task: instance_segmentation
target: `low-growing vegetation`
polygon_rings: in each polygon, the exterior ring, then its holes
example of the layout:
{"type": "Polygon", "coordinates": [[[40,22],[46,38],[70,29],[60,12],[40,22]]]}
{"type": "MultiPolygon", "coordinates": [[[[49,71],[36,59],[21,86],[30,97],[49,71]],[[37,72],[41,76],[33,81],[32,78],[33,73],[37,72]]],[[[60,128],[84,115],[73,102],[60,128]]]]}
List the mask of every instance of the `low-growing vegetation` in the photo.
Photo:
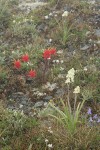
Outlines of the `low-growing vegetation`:
{"type": "Polygon", "coordinates": [[[51,0],[31,1],[15,0],[0,0],[0,150],[76,150],[100,150],[100,29],[99,10],[100,2],[97,0],[93,1],[77,0],[51,0]]]}

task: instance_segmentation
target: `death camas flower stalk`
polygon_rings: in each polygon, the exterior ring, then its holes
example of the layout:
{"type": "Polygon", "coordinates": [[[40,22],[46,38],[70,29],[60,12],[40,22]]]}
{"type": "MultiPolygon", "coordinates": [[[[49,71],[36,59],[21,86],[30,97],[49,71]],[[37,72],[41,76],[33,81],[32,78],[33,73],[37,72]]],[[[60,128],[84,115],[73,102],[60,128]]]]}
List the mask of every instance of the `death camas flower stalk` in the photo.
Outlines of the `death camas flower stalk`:
{"type": "MultiPolygon", "coordinates": [[[[80,87],[78,86],[77,85],[73,92],[74,96],[74,109],[72,109],[70,99],[70,95],[68,94],[72,91],[70,91],[71,87],[69,90],[70,85],[74,82],[75,71],[76,72],[74,69],[75,68],[73,68],[69,70],[66,77],[66,82],[64,83],[67,83],[67,90],[68,88],[67,97],[67,104],[61,99],[62,108],[64,109],[61,110],[58,108],[52,103],[51,102],[49,103],[50,107],[51,107],[56,110],[56,112],[59,114],[53,115],[52,114],[49,116],[55,117],[53,118],[57,119],[58,122],[60,122],[60,125],[62,123],[69,133],[70,135],[74,135],[75,134],[77,130],[76,131],[77,126],[81,120],[80,114],[81,112],[81,110],[85,101],[85,99],[84,99],[76,105],[77,97],[80,92],[80,87]]],[[[73,98],[72,99],[73,101],[73,98]]]]}
{"type": "Polygon", "coordinates": [[[74,82],[75,70],[74,68],[73,68],[69,70],[66,76],[66,80],[65,83],[67,83],[68,93],[68,95],[67,100],[70,113],[71,113],[71,107],[69,97],[70,97],[69,94],[69,84],[74,82]]]}
{"type": "Polygon", "coordinates": [[[67,74],[65,83],[69,83],[74,82],[75,71],[73,67],[72,69],[69,70],[67,74]]]}

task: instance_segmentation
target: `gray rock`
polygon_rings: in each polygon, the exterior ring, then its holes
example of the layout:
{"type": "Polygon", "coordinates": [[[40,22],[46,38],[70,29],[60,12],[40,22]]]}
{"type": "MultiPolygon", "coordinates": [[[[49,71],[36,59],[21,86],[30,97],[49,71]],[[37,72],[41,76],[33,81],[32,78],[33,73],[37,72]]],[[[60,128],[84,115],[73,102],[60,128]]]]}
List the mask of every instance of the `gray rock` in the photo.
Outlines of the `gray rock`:
{"type": "Polygon", "coordinates": [[[90,48],[90,46],[89,45],[85,45],[85,46],[80,48],[80,50],[83,50],[84,51],[90,48]]]}
{"type": "Polygon", "coordinates": [[[50,100],[54,98],[51,96],[47,96],[43,99],[46,101],[49,101],[50,100]]]}
{"type": "Polygon", "coordinates": [[[22,105],[26,105],[27,103],[24,99],[21,103],[22,105]]]}
{"type": "Polygon", "coordinates": [[[55,115],[53,114],[57,113],[55,109],[48,105],[48,106],[39,112],[38,116],[41,117],[45,117],[49,115],[55,115]]]}
{"type": "Polygon", "coordinates": [[[72,9],[70,6],[66,5],[65,7],[64,5],[64,11],[66,11],[70,12],[72,9]]]}
{"type": "Polygon", "coordinates": [[[34,106],[35,108],[40,107],[41,107],[45,104],[44,103],[43,101],[38,101],[40,102],[36,102],[34,106]]]}
{"type": "Polygon", "coordinates": [[[100,35],[100,29],[95,29],[94,35],[96,35],[99,39],[100,35]]]}
{"type": "Polygon", "coordinates": [[[55,96],[58,97],[62,97],[63,96],[65,92],[64,89],[58,89],[56,92],[55,96]]]}
{"type": "Polygon", "coordinates": [[[27,13],[28,13],[32,10],[36,9],[37,7],[46,5],[48,3],[42,2],[27,2],[23,1],[19,4],[18,8],[21,10],[25,10],[26,12],[27,13]]]}
{"type": "Polygon", "coordinates": [[[7,108],[11,110],[14,110],[16,108],[13,106],[8,105],[8,107],[7,108]]]}

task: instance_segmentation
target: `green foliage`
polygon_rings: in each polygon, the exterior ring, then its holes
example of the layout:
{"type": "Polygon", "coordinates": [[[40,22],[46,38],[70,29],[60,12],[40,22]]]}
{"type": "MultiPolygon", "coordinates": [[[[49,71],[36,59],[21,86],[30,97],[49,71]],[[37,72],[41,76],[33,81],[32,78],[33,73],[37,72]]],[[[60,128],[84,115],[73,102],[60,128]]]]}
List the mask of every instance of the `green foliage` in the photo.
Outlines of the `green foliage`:
{"type": "Polygon", "coordinates": [[[61,110],[56,107],[51,103],[50,104],[51,107],[56,111],[58,115],[49,115],[51,116],[58,120],[58,122],[62,123],[65,128],[66,128],[69,133],[73,135],[74,133],[75,135],[77,124],[81,121],[79,120],[80,116],[80,113],[82,108],[85,101],[84,99],[83,102],[79,103],[74,113],[72,112],[70,112],[69,107],[65,104],[64,104],[63,100],[61,100],[62,108],[62,110],[61,110]]]}
{"type": "Polygon", "coordinates": [[[1,30],[5,28],[9,27],[10,22],[11,18],[11,13],[9,7],[9,0],[0,0],[0,30],[1,30]]]}
{"type": "Polygon", "coordinates": [[[0,137],[2,140],[0,141],[0,145],[3,145],[4,147],[4,149],[6,149],[6,145],[7,145],[11,144],[11,140],[12,138],[17,136],[19,137],[23,135],[24,133],[24,131],[31,130],[29,129],[36,127],[34,126],[38,126],[38,123],[36,119],[34,118],[29,117],[31,118],[29,118],[22,113],[24,112],[17,111],[13,111],[4,109],[1,104],[0,109],[0,119],[1,117],[0,126],[0,137]]]}
{"type": "Polygon", "coordinates": [[[36,38],[36,32],[34,23],[32,22],[26,21],[28,22],[22,22],[22,19],[20,22],[21,17],[18,22],[18,20],[12,20],[14,21],[12,22],[16,21],[14,22],[16,23],[12,23],[12,30],[13,36],[16,36],[21,38],[25,37],[23,38],[28,38],[29,36],[33,39],[34,38],[36,38]]]}
{"type": "MultiPolygon", "coordinates": [[[[93,17],[96,18],[98,8],[94,10],[94,5],[90,5],[87,1],[74,0],[48,0],[49,4],[31,11],[29,14],[24,13],[16,6],[20,2],[17,0],[0,0],[0,29],[1,33],[0,46],[0,102],[2,96],[4,104],[8,98],[9,94],[19,90],[26,92],[33,101],[37,101],[41,97],[34,96],[33,88],[36,87],[48,96],[52,96],[54,103],[49,103],[47,108],[41,110],[40,108],[37,118],[25,115],[23,112],[16,110],[10,110],[3,107],[1,103],[0,104],[0,150],[44,150],[48,149],[47,144],[51,143],[54,150],[91,150],[89,149],[99,150],[100,133],[99,128],[99,123],[93,122],[95,126],[90,126],[91,122],[87,122],[85,114],[88,106],[93,107],[93,112],[98,114],[99,110],[100,94],[100,74],[99,70],[100,66],[100,61],[98,53],[99,43],[99,38],[95,36],[93,17]],[[59,62],[54,64],[53,59],[47,60],[43,60],[43,50],[50,47],[56,47],[58,51],[62,50],[63,53],[57,53],[54,58],[59,62]],[[74,67],[76,71],[75,81],[68,87],[66,86],[71,84],[69,83],[65,84],[66,71],[74,67]],[[53,91],[49,91],[49,88],[43,90],[41,84],[48,82],[53,83],[53,81],[57,83],[57,87],[53,91]],[[33,80],[28,80],[27,72],[34,68],[37,73],[37,77],[33,80]],[[81,87],[81,92],[80,97],[74,92],[74,98],[71,90],[78,85],[81,87]],[[21,69],[14,69],[14,61],[19,59],[21,63],[21,69]],[[68,7],[70,11],[68,16],[62,18],[62,12],[68,7]],[[29,57],[29,62],[23,62],[21,57],[27,53],[29,57]],[[90,45],[88,50],[81,51],[80,48],[83,44],[90,45]],[[48,126],[52,128],[52,134],[48,130],[48,126]],[[46,137],[50,141],[46,144],[45,142],[46,137]],[[83,107],[85,101],[89,102],[83,107]],[[44,18],[47,14],[48,19],[44,18]],[[50,43],[48,40],[52,39],[50,43]],[[59,63],[63,60],[63,63],[59,63]],[[62,66],[63,70],[60,70],[62,66]],[[56,96],[61,98],[56,98],[56,96]]],[[[95,29],[98,29],[98,21],[95,27],[95,29]]],[[[44,95],[43,99],[45,99],[44,95]]],[[[36,112],[38,112],[37,108],[36,112]]]]}
{"type": "Polygon", "coordinates": [[[66,45],[69,40],[73,35],[71,32],[72,26],[72,25],[69,26],[67,21],[63,20],[60,24],[57,20],[58,24],[57,30],[55,35],[56,37],[54,38],[58,39],[58,40],[60,43],[61,44],[64,46],[66,45]]]}

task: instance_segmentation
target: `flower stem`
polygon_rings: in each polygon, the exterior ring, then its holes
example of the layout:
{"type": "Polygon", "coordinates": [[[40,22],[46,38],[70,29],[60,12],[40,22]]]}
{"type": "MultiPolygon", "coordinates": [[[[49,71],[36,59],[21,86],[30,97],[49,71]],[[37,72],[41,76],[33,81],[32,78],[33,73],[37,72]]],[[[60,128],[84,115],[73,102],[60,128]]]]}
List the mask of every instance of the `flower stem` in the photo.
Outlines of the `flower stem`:
{"type": "Polygon", "coordinates": [[[71,109],[70,100],[69,101],[70,97],[69,93],[70,95],[69,90],[69,84],[67,84],[68,86],[67,85],[68,89],[68,92],[67,101],[70,113],[71,113],[71,109]]]}
{"type": "Polygon", "coordinates": [[[76,104],[77,98],[77,94],[75,92],[75,96],[74,107],[74,112],[75,114],[76,104]]]}

